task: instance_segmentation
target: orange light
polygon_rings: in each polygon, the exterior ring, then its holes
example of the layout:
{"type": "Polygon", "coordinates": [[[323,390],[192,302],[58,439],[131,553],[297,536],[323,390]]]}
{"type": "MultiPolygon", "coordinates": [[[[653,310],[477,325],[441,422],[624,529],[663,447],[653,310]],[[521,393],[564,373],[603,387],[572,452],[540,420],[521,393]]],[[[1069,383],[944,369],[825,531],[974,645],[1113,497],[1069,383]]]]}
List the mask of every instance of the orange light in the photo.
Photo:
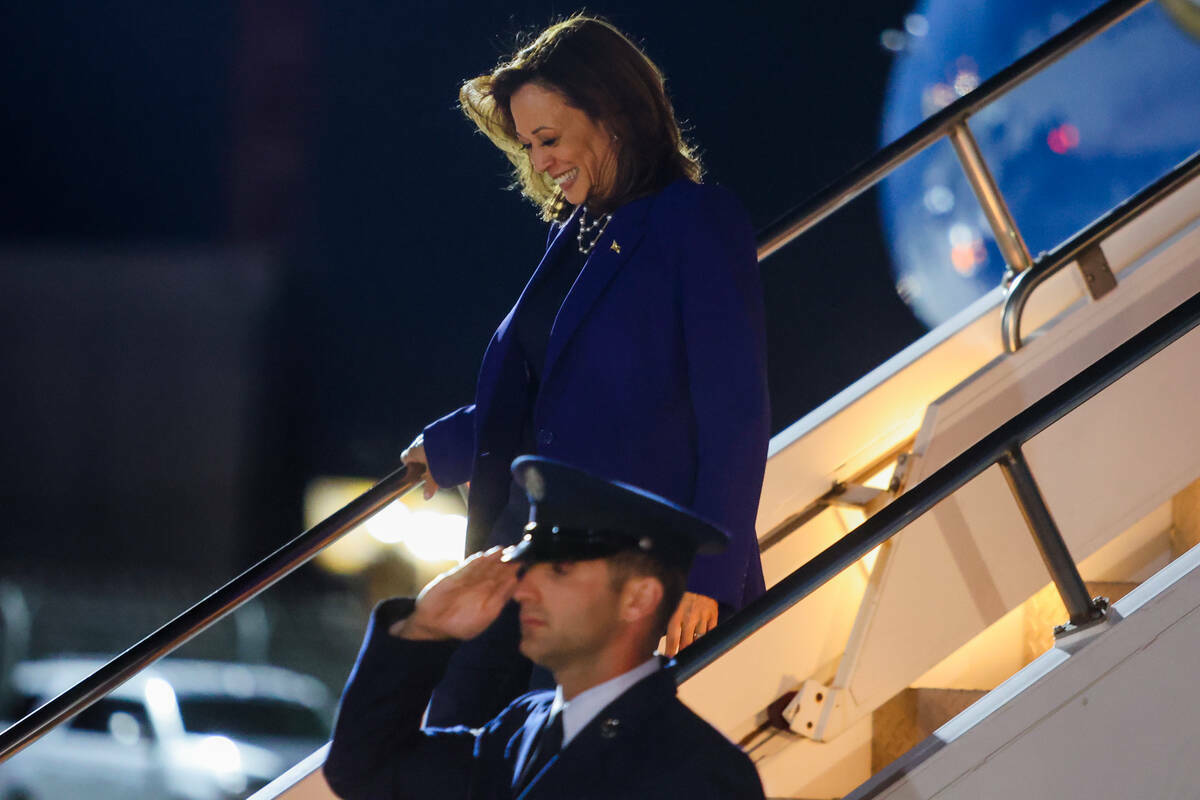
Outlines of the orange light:
{"type": "Polygon", "coordinates": [[[951,257],[952,263],[956,271],[965,276],[973,274],[977,263],[976,252],[976,247],[969,245],[958,245],[951,248],[951,257]]]}

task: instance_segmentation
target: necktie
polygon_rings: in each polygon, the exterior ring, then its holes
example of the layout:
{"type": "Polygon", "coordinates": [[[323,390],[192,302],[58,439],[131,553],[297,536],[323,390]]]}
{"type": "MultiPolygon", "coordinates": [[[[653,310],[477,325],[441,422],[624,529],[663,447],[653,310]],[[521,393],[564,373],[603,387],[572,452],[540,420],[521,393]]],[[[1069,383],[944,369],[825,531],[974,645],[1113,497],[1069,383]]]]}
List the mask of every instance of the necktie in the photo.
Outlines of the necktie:
{"type": "Polygon", "coordinates": [[[550,760],[561,749],[563,736],[562,713],[555,713],[542,729],[531,753],[523,768],[514,788],[519,792],[525,789],[528,784],[534,779],[550,760]]]}

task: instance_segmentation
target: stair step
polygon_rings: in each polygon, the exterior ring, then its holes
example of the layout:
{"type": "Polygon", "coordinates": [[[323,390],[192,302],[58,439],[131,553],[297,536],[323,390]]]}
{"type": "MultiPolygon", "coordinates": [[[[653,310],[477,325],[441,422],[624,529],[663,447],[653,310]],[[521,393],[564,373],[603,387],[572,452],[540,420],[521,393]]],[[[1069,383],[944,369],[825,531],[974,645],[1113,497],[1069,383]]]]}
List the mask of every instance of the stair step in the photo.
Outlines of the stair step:
{"type": "Polygon", "coordinates": [[[873,775],[922,741],[985,694],[985,690],[910,688],[902,691],[873,712],[873,731],[871,753],[871,770],[873,775]]]}

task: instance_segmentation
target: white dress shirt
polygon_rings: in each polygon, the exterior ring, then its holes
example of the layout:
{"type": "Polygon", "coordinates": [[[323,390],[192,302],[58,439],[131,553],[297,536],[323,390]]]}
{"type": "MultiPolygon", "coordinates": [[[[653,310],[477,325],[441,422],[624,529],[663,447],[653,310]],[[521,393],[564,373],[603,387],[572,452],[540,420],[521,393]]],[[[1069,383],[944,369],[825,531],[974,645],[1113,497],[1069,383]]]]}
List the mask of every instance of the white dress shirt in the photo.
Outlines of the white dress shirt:
{"type": "Polygon", "coordinates": [[[577,734],[604,708],[615,700],[634,684],[658,670],[661,666],[658,657],[654,656],[630,670],[620,675],[586,690],[569,701],[564,700],[561,686],[556,687],[555,697],[551,707],[552,714],[563,713],[563,738],[562,747],[566,747],[577,734]]]}

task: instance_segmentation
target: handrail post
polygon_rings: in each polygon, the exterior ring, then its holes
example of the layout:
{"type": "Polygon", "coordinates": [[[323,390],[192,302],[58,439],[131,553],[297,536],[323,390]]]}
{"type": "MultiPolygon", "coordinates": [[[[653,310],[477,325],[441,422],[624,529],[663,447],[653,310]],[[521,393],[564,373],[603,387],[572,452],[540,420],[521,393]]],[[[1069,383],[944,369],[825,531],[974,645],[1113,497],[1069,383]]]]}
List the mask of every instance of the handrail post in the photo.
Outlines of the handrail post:
{"type": "MultiPolygon", "coordinates": [[[[677,683],[684,682],[888,539],[995,463],[1002,463],[1017,443],[1027,441],[1166,348],[1200,326],[1200,293],[1196,293],[1159,319],[1025,409],[897,497],[891,503],[771,587],[766,592],[677,656],[674,674],[677,683]]],[[[1084,598],[1080,606],[1093,606],[1060,535],[1057,542],[1068,571],[1075,574],[1075,596],[1084,598]]],[[[1023,465],[1019,450],[1013,459],[1023,465]]]]}
{"type": "Polygon", "coordinates": [[[1008,268],[1004,283],[1009,283],[1015,275],[1027,270],[1033,263],[1027,246],[970,130],[966,117],[950,128],[947,135],[953,146],[969,182],[980,204],[1008,268]]]}
{"type": "Polygon", "coordinates": [[[1200,149],[1188,158],[1133,196],[1119,204],[1072,239],[1047,254],[1042,254],[1028,271],[1017,276],[1008,286],[1002,312],[1002,341],[1006,353],[1014,353],[1022,347],[1021,320],[1026,305],[1033,292],[1046,280],[1084,253],[1098,247],[1104,239],[1147,210],[1200,175],[1200,149]]]}
{"type": "Polygon", "coordinates": [[[1103,619],[1105,615],[1105,604],[1091,599],[1076,565],[1048,508],[1019,445],[1013,445],[997,462],[1032,534],[1040,554],[1068,611],[1071,625],[1082,626],[1103,619]]]}
{"type": "Polygon", "coordinates": [[[991,103],[996,99],[1147,4],[1151,0],[1108,0],[1097,8],[999,72],[983,81],[978,87],[927,118],[907,133],[881,149],[871,158],[855,167],[845,178],[829,185],[800,205],[792,209],[761,233],[758,253],[760,262],[875,185],[912,157],[948,134],[948,129],[991,103]]]}

